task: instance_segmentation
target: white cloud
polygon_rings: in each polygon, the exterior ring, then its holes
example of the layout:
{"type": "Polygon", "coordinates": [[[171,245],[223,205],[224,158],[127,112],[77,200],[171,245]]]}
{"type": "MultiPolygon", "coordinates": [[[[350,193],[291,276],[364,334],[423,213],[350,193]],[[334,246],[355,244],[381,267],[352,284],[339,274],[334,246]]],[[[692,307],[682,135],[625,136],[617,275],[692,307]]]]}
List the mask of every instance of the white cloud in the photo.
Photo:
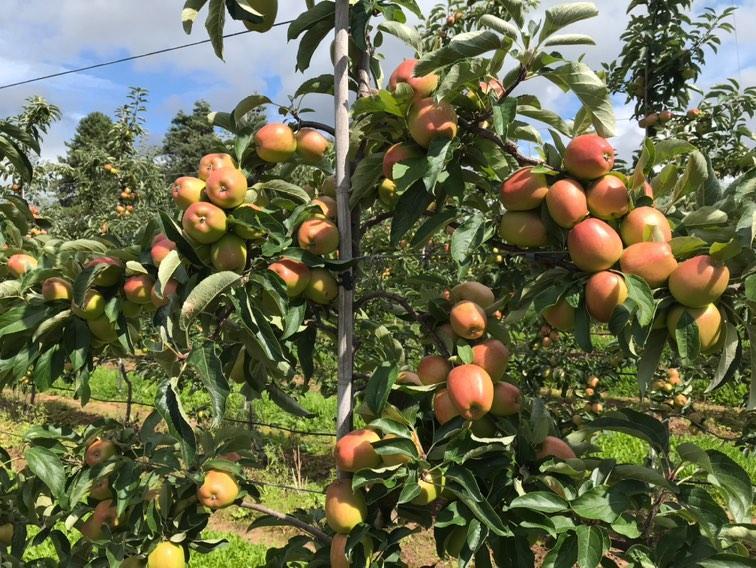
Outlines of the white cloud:
{"type": "MultiPolygon", "coordinates": [[[[294,73],[297,42],[286,42],[286,26],[279,26],[266,35],[249,34],[226,40],[225,63],[217,59],[207,44],[118,65],[5,90],[0,97],[0,116],[16,113],[27,96],[40,93],[62,107],[67,117],[53,128],[45,144],[45,158],[52,158],[65,151],[62,142],[71,135],[78,117],[96,109],[108,113],[123,102],[129,83],[141,73],[160,76],[172,93],[155,95],[150,103],[152,139],[156,139],[178,109],[189,110],[195,99],[206,98],[217,110],[230,110],[243,96],[259,90],[284,104],[304,78],[331,71],[327,41],[314,56],[312,66],[305,74],[294,73]]],[[[108,0],[4,0],[4,12],[15,15],[0,26],[0,84],[106,60],[131,55],[206,38],[203,11],[191,37],[184,34],[179,19],[182,2],[146,0],[115,2],[108,0]]],[[[753,84],[756,31],[756,0],[744,0],[736,20],[738,39],[727,37],[718,55],[712,58],[702,84],[710,84],[730,75],[737,76],[739,52],[743,84],[753,84]]],[[[621,48],[620,36],[627,22],[626,0],[600,0],[598,17],[572,26],[566,30],[592,34],[599,46],[564,48],[564,54],[574,57],[584,53],[586,62],[595,67],[617,56],[621,48]]],[[[536,81],[521,88],[538,95],[547,107],[555,109],[574,108],[574,102],[552,84],[536,81]]],[[[382,48],[387,72],[412,51],[388,35],[382,48]]],[[[617,146],[631,150],[641,131],[627,121],[618,121],[617,146]]],[[[322,96],[309,96],[305,105],[317,110],[317,118],[330,124],[333,111],[330,98],[322,96]]],[[[280,1],[279,22],[291,19],[301,11],[302,2],[280,1]]],[[[544,0],[535,17],[562,0],[544,0]]],[[[437,4],[439,0],[419,0],[423,10],[437,4]]],[[[229,22],[227,32],[243,29],[239,22],[229,22]]],[[[620,118],[629,115],[629,109],[615,107],[620,118]]],[[[706,2],[699,0],[695,4],[698,11],[706,2]]]]}

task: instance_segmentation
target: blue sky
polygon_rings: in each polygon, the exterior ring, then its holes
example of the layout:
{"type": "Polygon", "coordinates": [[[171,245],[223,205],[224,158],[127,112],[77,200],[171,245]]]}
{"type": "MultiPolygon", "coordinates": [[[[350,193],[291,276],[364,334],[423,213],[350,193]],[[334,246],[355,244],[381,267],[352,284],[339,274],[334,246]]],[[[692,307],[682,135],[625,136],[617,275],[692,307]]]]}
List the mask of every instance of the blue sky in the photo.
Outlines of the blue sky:
{"type": "MultiPolygon", "coordinates": [[[[328,45],[322,46],[306,75],[294,73],[295,44],[286,44],[284,25],[265,35],[249,34],[227,40],[226,61],[217,60],[208,44],[135,61],[0,91],[0,117],[17,112],[26,97],[41,94],[61,107],[65,118],[55,125],[44,145],[43,157],[50,160],[65,152],[63,142],[70,137],[79,119],[95,109],[110,114],[124,102],[129,86],[142,86],[150,91],[147,125],[151,141],[158,142],[178,109],[189,110],[198,97],[209,101],[214,110],[230,110],[243,96],[258,91],[282,103],[303,79],[330,71],[328,45]]],[[[179,15],[184,0],[3,0],[3,13],[15,15],[0,22],[0,84],[12,82],[206,38],[201,21],[190,37],[182,32],[179,15]]],[[[740,9],[734,21],[738,35],[726,37],[719,54],[712,57],[700,85],[704,87],[733,75],[745,85],[756,85],[756,0],[737,0],[740,9]]],[[[585,61],[596,67],[620,52],[619,36],[626,25],[625,0],[598,0],[599,17],[573,26],[569,31],[592,34],[598,46],[573,48],[572,56],[585,52],[585,61]]],[[[524,90],[537,94],[545,106],[566,115],[575,110],[577,102],[546,82],[527,84],[524,90]]],[[[622,154],[631,152],[643,136],[640,128],[625,119],[631,112],[617,99],[618,135],[614,142],[622,154]]],[[[390,70],[401,58],[411,55],[406,47],[394,41],[386,41],[386,68],[390,70]]],[[[316,109],[321,120],[332,123],[331,101],[325,96],[311,96],[306,105],[316,109]]],[[[281,0],[280,22],[298,14],[304,3],[298,0],[281,0]]],[[[733,2],[694,2],[695,7],[729,5],[733,2]]],[[[243,29],[234,21],[226,28],[228,32],[243,29]]],[[[420,0],[424,8],[436,4],[438,0],[420,0]]],[[[559,2],[545,0],[540,11],[559,2]]]]}

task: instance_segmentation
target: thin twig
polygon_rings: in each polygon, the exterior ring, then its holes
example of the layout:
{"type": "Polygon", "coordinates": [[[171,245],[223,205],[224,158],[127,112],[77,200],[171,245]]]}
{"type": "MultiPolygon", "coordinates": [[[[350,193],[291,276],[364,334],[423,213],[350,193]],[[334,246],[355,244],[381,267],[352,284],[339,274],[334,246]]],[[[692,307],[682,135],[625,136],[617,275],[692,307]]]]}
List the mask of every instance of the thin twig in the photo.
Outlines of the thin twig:
{"type": "Polygon", "coordinates": [[[409,316],[423,327],[433,338],[442,353],[445,357],[449,357],[450,354],[443,341],[432,326],[427,323],[412,307],[403,297],[397,294],[381,291],[375,291],[363,295],[355,304],[355,311],[359,309],[364,304],[374,299],[384,299],[389,300],[401,306],[409,316]]]}
{"type": "Polygon", "coordinates": [[[300,430],[283,426],[280,426],[268,423],[256,421],[243,420],[227,418],[223,418],[222,420],[227,422],[244,424],[252,426],[257,426],[270,428],[285,431],[296,434],[312,436],[334,437],[337,435],[332,432],[324,432],[300,430]]]}
{"type": "Polygon", "coordinates": [[[244,508],[256,511],[276,518],[284,521],[288,524],[308,533],[324,543],[328,543],[332,540],[325,532],[296,518],[274,510],[256,503],[244,503],[240,505],[244,508]]]}
{"type": "Polygon", "coordinates": [[[312,128],[326,132],[333,136],[335,133],[334,127],[320,122],[299,120],[298,123],[299,128],[312,128]]]}
{"type": "Polygon", "coordinates": [[[118,360],[118,367],[122,378],[127,386],[127,396],[125,416],[125,422],[129,423],[131,418],[131,414],[133,397],[133,387],[132,383],[127,374],[123,361],[120,357],[118,360]]]}

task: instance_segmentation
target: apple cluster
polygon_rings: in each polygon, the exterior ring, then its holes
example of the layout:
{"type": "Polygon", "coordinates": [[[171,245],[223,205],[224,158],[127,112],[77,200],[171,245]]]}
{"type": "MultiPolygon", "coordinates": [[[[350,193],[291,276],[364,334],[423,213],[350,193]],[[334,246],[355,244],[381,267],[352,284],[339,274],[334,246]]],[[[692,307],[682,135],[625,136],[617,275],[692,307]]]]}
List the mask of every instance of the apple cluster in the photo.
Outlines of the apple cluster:
{"type": "MultiPolygon", "coordinates": [[[[614,149],[605,139],[592,133],[575,137],[568,145],[563,158],[565,175],[552,176],[532,167],[519,169],[500,185],[500,199],[506,210],[501,217],[498,234],[506,243],[524,248],[540,248],[549,244],[546,217],[565,232],[569,257],[577,269],[589,275],[584,289],[586,310],[596,322],[608,323],[615,308],[628,298],[628,288],[623,275],[634,275],[643,279],[652,290],[667,287],[675,303],[666,312],[657,316],[656,327],[667,327],[672,337],[683,313],[687,312],[698,326],[701,352],[713,351],[722,344],[722,315],[715,304],[729,284],[729,269],[710,255],[700,255],[678,262],[670,244],[673,233],[669,219],[653,205],[653,188],[645,181],[640,200],[651,205],[634,206],[622,174],[613,171],[614,149]]],[[[562,298],[543,312],[543,316],[552,327],[562,331],[574,329],[576,308],[562,298]]]]}

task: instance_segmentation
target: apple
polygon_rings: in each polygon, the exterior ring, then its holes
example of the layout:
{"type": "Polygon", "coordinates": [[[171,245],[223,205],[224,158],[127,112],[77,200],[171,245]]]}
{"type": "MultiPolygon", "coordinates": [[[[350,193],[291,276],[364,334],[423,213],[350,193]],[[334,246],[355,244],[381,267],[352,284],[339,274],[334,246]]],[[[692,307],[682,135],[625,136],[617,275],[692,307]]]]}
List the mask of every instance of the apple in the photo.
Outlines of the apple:
{"type": "Polygon", "coordinates": [[[428,505],[436,500],[441,494],[445,486],[445,478],[436,470],[432,471],[424,471],[419,474],[418,483],[421,493],[410,502],[415,505],[422,506],[428,505]]]}
{"type": "Polygon", "coordinates": [[[110,343],[114,342],[118,339],[118,335],[116,329],[110,321],[104,314],[99,317],[94,319],[87,320],[87,326],[94,337],[106,343],[110,343]]]}
{"type": "Polygon", "coordinates": [[[341,534],[348,534],[356,526],[366,520],[367,514],[367,508],[365,500],[360,490],[353,490],[351,486],[351,480],[341,479],[331,482],[326,491],[325,511],[327,523],[334,532],[341,534]]]}
{"type": "Polygon", "coordinates": [[[457,135],[458,121],[456,112],[452,106],[445,102],[436,103],[432,98],[426,98],[413,103],[408,116],[408,126],[410,135],[417,144],[424,148],[429,147],[433,138],[438,137],[453,138],[457,135]]]}
{"type": "Polygon", "coordinates": [[[166,283],[160,295],[157,292],[157,286],[153,285],[150,291],[150,301],[155,308],[159,308],[169,304],[172,297],[176,295],[178,287],[178,282],[174,279],[169,279],[166,283]]]}
{"type": "Polygon", "coordinates": [[[540,173],[533,174],[531,167],[526,167],[518,170],[503,182],[500,188],[499,195],[500,200],[504,206],[509,211],[525,211],[537,208],[545,198],[549,190],[545,175],[540,173]]]}
{"type": "Polygon", "coordinates": [[[447,359],[439,355],[428,355],[422,358],[418,366],[417,373],[420,380],[423,385],[430,385],[445,382],[450,371],[451,367],[447,359]]]}
{"type": "Polygon", "coordinates": [[[228,473],[224,471],[214,470],[210,470],[205,473],[203,483],[197,490],[197,499],[202,505],[214,510],[226,507],[230,505],[237,499],[240,492],[239,486],[234,478],[228,473]]]}
{"type": "Polygon", "coordinates": [[[559,438],[554,436],[546,436],[536,454],[536,459],[540,461],[548,457],[552,457],[564,460],[577,458],[571,447],[565,442],[559,438]]]}
{"type": "Polygon", "coordinates": [[[211,203],[203,202],[199,202],[191,205],[185,210],[182,219],[182,226],[187,235],[199,243],[204,244],[211,244],[219,240],[227,232],[227,217],[223,210],[211,203]]]}
{"type": "Polygon", "coordinates": [[[149,554],[147,560],[147,568],[183,568],[186,566],[185,555],[183,547],[168,541],[162,541],[149,554]]]}
{"type": "Polygon", "coordinates": [[[154,240],[150,251],[152,262],[158,268],[160,264],[170,252],[177,249],[176,243],[169,239],[164,234],[160,234],[156,237],[163,237],[156,241],[154,240]]]}
{"type": "Polygon", "coordinates": [[[123,292],[126,299],[131,302],[138,304],[146,304],[151,302],[151,292],[154,285],[153,277],[143,274],[128,277],[123,286],[123,292]]]}
{"type": "Polygon", "coordinates": [[[544,309],[542,314],[544,318],[551,327],[563,331],[571,331],[574,327],[575,321],[576,309],[573,307],[562,297],[554,304],[544,309]]]}
{"type": "Polygon", "coordinates": [[[296,132],[296,151],[302,161],[308,164],[315,165],[322,161],[330,148],[331,142],[318,131],[311,128],[302,128],[296,132]]]}
{"type": "Polygon", "coordinates": [[[605,175],[611,171],[614,165],[615,159],[614,149],[607,140],[595,134],[585,134],[576,137],[567,145],[563,159],[565,168],[569,174],[581,180],[592,180],[605,175]]]}
{"type": "Polygon", "coordinates": [[[88,445],[85,454],[85,463],[91,467],[97,465],[106,461],[117,454],[117,447],[111,440],[100,438],[96,438],[93,442],[88,445]]]}
{"type": "Polygon", "coordinates": [[[465,281],[453,287],[449,293],[449,298],[451,302],[455,304],[462,301],[467,300],[473,302],[486,310],[495,302],[495,296],[492,290],[487,286],[478,282],[472,281],[465,281]]]}
{"type": "Polygon", "coordinates": [[[55,277],[51,277],[43,281],[41,289],[41,294],[46,302],[61,301],[72,301],[72,287],[71,282],[63,278],[55,277]]]}
{"type": "Polygon", "coordinates": [[[551,185],[545,198],[548,211],[552,219],[561,227],[569,229],[589,215],[587,199],[582,186],[576,180],[568,179],[562,179],[551,185]]]}
{"type": "Polygon", "coordinates": [[[667,319],[667,326],[670,336],[674,338],[677,325],[684,311],[692,318],[698,329],[700,348],[702,352],[711,352],[716,350],[721,347],[722,332],[722,317],[719,309],[713,304],[698,308],[690,308],[678,304],[672,307],[669,311],[667,319]]]}
{"type": "Polygon", "coordinates": [[[91,268],[100,265],[106,265],[106,268],[97,274],[93,281],[94,286],[109,287],[118,283],[121,279],[124,269],[124,264],[120,259],[109,257],[98,257],[88,262],[84,268],[91,268]]]}
{"type": "Polygon", "coordinates": [[[223,236],[211,245],[210,253],[210,257],[213,267],[219,271],[232,271],[242,273],[247,263],[247,246],[245,241],[236,235],[228,233],[223,236]]]}
{"type": "Polygon", "coordinates": [[[246,176],[239,169],[228,167],[212,170],[207,180],[206,194],[212,203],[223,209],[230,209],[239,206],[244,202],[248,188],[246,176]]]}
{"type": "Polygon", "coordinates": [[[660,236],[662,241],[667,242],[671,240],[672,236],[671,228],[666,216],[656,209],[648,206],[644,206],[633,209],[623,220],[620,227],[620,232],[623,242],[628,246],[636,243],[651,240],[658,240],[654,238],[655,232],[660,236]]]}
{"type": "MultiPolygon", "coordinates": [[[[212,171],[219,169],[228,167],[233,168],[235,167],[234,161],[230,155],[225,153],[212,153],[204,156],[200,159],[198,173],[198,177],[200,181],[204,181],[208,179],[212,171]]],[[[197,202],[195,200],[191,202],[197,202]]]]}
{"type": "Polygon", "coordinates": [[[332,198],[327,196],[322,196],[312,200],[310,205],[316,205],[320,209],[322,213],[326,218],[333,219],[337,218],[337,205],[336,200],[332,198]]]}
{"type": "Polygon", "coordinates": [[[254,138],[257,155],[263,160],[270,163],[276,163],[285,162],[291,159],[297,149],[297,141],[294,133],[288,125],[281,123],[268,123],[259,129],[255,134],[254,138]]]}
{"type": "Polygon", "coordinates": [[[388,180],[393,180],[393,168],[395,164],[403,162],[413,158],[421,157],[425,154],[422,149],[412,144],[404,142],[400,142],[394,144],[386,150],[383,159],[383,175],[388,180]]]}
{"type": "Polygon", "coordinates": [[[304,293],[305,297],[318,304],[326,305],[331,303],[338,295],[338,283],[330,271],[322,268],[313,268],[310,272],[311,276],[304,293]]]}
{"type": "Polygon", "coordinates": [[[598,179],[589,185],[586,191],[587,202],[589,210],[593,216],[605,220],[611,220],[620,218],[629,212],[630,200],[627,188],[623,182],[617,177],[613,175],[607,175],[598,179]]]}
{"type": "Polygon", "coordinates": [[[297,234],[299,246],[312,253],[318,255],[325,255],[337,250],[339,245],[339,234],[337,226],[332,222],[328,220],[315,218],[304,221],[299,228],[297,234]]]}
{"type": "Polygon", "coordinates": [[[530,211],[506,211],[501,218],[498,233],[502,240],[509,244],[524,248],[535,248],[545,246],[548,242],[547,230],[538,213],[530,211]]]}
{"type": "Polygon", "coordinates": [[[171,188],[172,197],[175,203],[180,209],[184,210],[194,203],[201,202],[206,185],[203,179],[187,176],[183,176],[175,180],[171,188]]]}
{"type": "Polygon", "coordinates": [[[80,306],[72,302],[71,308],[74,315],[86,320],[93,320],[98,318],[104,314],[105,306],[106,302],[104,297],[101,293],[94,289],[88,289],[85,293],[83,301],[80,306]]]}
{"type": "Polygon", "coordinates": [[[419,60],[413,59],[404,59],[390,75],[388,87],[391,92],[395,91],[398,83],[406,83],[414,90],[414,99],[420,99],[429,96],[437,88],[439,81],[439,76],[435,74],[430,74],[418,77],[413,74],[419,60]]]}
{"type": "Polygon", "coordinates": [[[597,272],[608,269],[616,263],[622,255],[623,249],[621,239],[614,229],[602,220],[590,218],[577,224],[569,231],[567,241],[570,258],[577,267],[586,272],[597,272]]]}
{"type": "Polygon", "coordinates": [[[493,402],[494,392],[494,386],[490,375],[481,367],[471,364],[465,364],[452,369],[447,378],[447,388],[450,399],[464,420],[477,420],[490,411],[493,402]]]}
{"type": "Polygon", "coordinates": [[[337,442],[334,449],[334,457],[337,468],[342,471],[355,472],[361,469],[379,467],[382,461],[380,456],[374,450],[372,444],[381,440],[380,436],[374,431],[367,429],[359,429],[351,432],[340,438],[337,442]]]}
{"type": "Polygon", "coordinates": [[[0,546],[9,546],[12,544],[13,538],[15,532],[15,528],[13,524],[9,522],[5,522],[7,523],[0,524],[0,546]]]}
{"type": "Polygon", "coordinates": [[[623,252],[619,263],[624,274],[633,274],[646,280],[651,288],[658,288],[664,285],[671,274],[677,267],[677,262],[673,255],[670,245],[664,242],[640,242],[629,246],[623,252]]]}
{"type": "Polygon", "coordinates": [[[110,486],[109,477],[101,477],[93,483],[90,489],[89,495],[93,500],[101,501],[112,498],[112,492],[110,486]]]}
{"type": "Polygon", "coordinates": [[[456,304],[452,309],[450,313],[450,322],[452,329],[456,335],[466,339],[477,339],[481,337],[485,334],[487,326],[487,317],[485,311],[478,305],[468,300],[464,300],[456,304]]]}
{"type": "Polygon", "coordinates": [[[624,279],[621,275],[614,272],[606,271],[602,271],[594,274],[590,277],[586,283],[585,290],[585,303],[588,312],[597,322],[608,323],[615,308],[626,300],[628,296],[628,290],[624,279]]]}
{"type": "Polygon", "coordinates": [[[481,367],[486,370],[493,380],[500,380],[505,373],[510,355],[510,350],[500,341],[496,339],[489,339],[472,347],[473,357],[472,363],[481,367]]]}
{"type": "Polygon", "coordinates": [[[38,261],[32,256],[25,254],[15,254],[10,256],[7,262],[8,272],[15,278],[19,278],[28,272],[34,269],[38,266],[38,261]]]}
{"type": "Polygon", "coordinates": [[[116,512],[115,504],[111,499],[107,499],[98,503],[89,519],[82,524],[80,531],[88,540],[93,541],[101,540],[104,536],[103,526],[106,525],[112,528],[118,526],[119,522],[116,512]]]}
{"type": "Polygon", "coordinates": [[[522,403],[522,396],[519,388],[511,383],[505,382],[499,382],[494,385],[493,401],[490,411],[494,416],[511,416],[520,412],[522,403]]]}
{"type": "Polygon", "coordinates": [[[334,534],[331,540],[330,555],[329,554],[330,562],[330,568],[349,568],[349,562],[346,555],[346,546],[348,538],[348,535],[342,534],[334,534]]]}
{"type": "Polygon", "coordinates": [[[679,263],[675,269],[670,275],[668,284],[670,292],[677,302],[688,307],[700,308],[717,301],[725,291],[729,283],[730,273],[727,266],[708,255],[699,255],[679,263]]]}
{"type": "Polygon", "coordinates": [[[304,292],[308,285],[311,278],[311,270],[303,263],[293,259],[285,258],[271,264],[268,269],[275,273],[283,280],[286,285],[287,293],[290,298],[298,296],[304,292]]]}
{"type": "Polygon", "coordinates": [[[445,424],[460,414],[459,412],[452,402],[446,389],[440,389],[436,391],[433,400],[433,408],[436,419],[441,425],[445,424]]]}

